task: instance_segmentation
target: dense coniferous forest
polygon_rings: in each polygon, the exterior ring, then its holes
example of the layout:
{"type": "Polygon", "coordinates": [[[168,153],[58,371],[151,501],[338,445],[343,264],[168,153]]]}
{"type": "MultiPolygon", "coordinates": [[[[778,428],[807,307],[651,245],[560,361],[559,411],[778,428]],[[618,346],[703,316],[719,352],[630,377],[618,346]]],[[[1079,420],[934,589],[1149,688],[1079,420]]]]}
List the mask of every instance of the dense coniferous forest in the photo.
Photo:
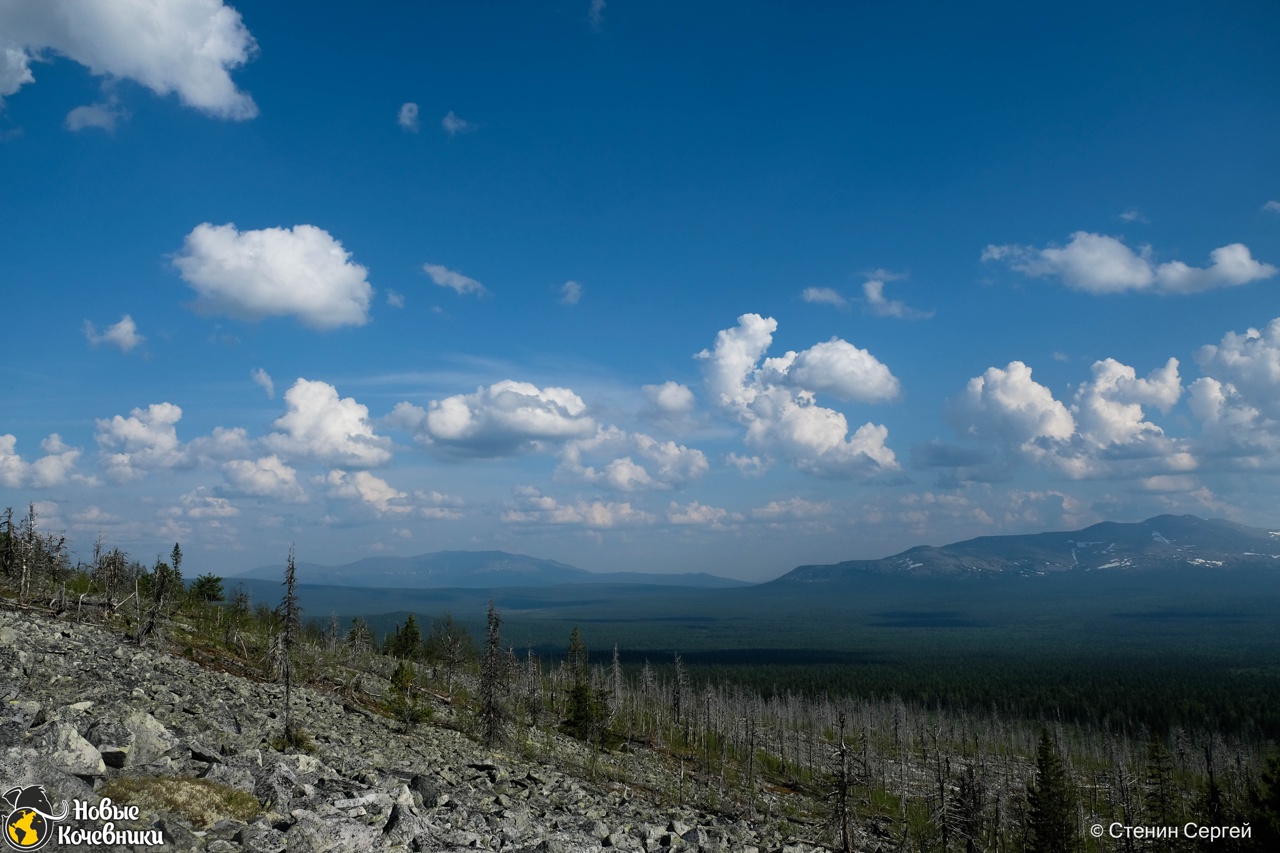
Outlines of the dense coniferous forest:
{"type": "MultiPolygon", "coordinates": [[[[0,534],[0,592],[5,606],[43,609],[64,619],[101,623],[125,632],[139,645],[163,645],[193,660],[250,677],[321,688],[405,726],[449,725],[485,743],[575,767],[589,777],[645,788],[665,801],[693,803],[747,819],[784,823],[792,834],[839,850],[990,851],[1280,850],[1280,773],[1265,674],[1240,674],[1227,704],[1211,701],[1220,674],[1170,662],[1135,681],[1117,649],[1114,660],[1093,661],[1093,680],[1067,679],[1051,656],[1007,683],[1043,683],[1040,694],[1008,695],[1000,679],[973,683],[962,701],[937,702],[928,666],[905,677],[919,688],[893,691],[888,681],[843,678],[840,659],[794,668],[786,659],[704,653],[643,657],[622,648],[590,649],[594,627],[571,629],[559,648],[516,648],[504,638],[504,618],[492,602],[485,613],[403,617],[381,632],[364,619],[301,613],[290,576],[273,601],[256,600],[213,574],[183,579],[181,547],[147,565],[100,540],[87,561],[72,562],[63,537],[42,531],[33,508],[20,517],[5,513],[0,534]],[[464,625],[480,620],[486,631],[475,637],[464,625]]],[[[286,697],[284,749],[307,749],[307,732],[292,729],[286,697]]]]}

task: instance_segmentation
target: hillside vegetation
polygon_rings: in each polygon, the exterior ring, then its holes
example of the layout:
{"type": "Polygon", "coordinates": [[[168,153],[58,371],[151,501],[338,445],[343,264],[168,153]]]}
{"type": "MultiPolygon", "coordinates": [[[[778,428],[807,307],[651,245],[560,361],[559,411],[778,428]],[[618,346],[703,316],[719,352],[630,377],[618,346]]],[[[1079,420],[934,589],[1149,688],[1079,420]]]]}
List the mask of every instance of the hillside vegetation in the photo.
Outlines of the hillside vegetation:
{"type": "Polygon", "coordinates": [[[824,847],[837,850],[1129,850],[1144,846],[1114,827],[1178,827],[1179,837],[1162,839],[1159,849],[1276,850],[1280,766],[1259,734],[1192,726],[1151,727],[1131,721],[1121,707],[1091,721],[1007,714],[996,707],[942,708],[900,696],[766,689],[709,677],[693,679],[681,656],[654,665],[623,666],[623,648],[591,656],[588,631],[570,630],[557,653],[513,649],[499,609],[491,606],[477,638],[444,612],[423,623],[407,616],[382,640],[361,620],[306,621],[290,588],[278,586],[275,600],[255,602],[211,575],[183,579],[180,546],[149,568],[101,545],[90,562],[72,567],[59,537],[41,533],[32,514],[2,532],[4,636],[14,721],[3,730],[15,744],[46,744],[45,762],[79,737],[105,764],[62,774],[77,790],[54,792],[61,797],[146,789],[145,781],[107,789],[120,778],[201,778],[257,796],[257,814],[225,817],[218,833],[199,836],[197,817],[174,815],[164,825],[185,849],[255,849],[250,840],[278,832],[292,849],[318,849],[342,831],[371,849],[644,849],[737,850],[824,847]],[[123,726],[150,714],[172,737],[154,759],[135,764],[111,749],[103,718],[123,726]],[[1248,838],[1182,837],[1187,824],[1221,829],[1248,825],[1248,838]],[[173,672],[162,692],[143,684],[140,697],[126,688],[146,672],[173,672]],[[213,745],[193,743],[191,717],[214,719],[213,745]],[[66,672],[52,679],[23,654],[23,645],[66,672]],[[557,785],[573,792],[566,800],[546,792],[557,785]],[[256,749],[256,772],[243,762],[256,749]],[[73,675],[93,668],[94,680],[73,675]]]}

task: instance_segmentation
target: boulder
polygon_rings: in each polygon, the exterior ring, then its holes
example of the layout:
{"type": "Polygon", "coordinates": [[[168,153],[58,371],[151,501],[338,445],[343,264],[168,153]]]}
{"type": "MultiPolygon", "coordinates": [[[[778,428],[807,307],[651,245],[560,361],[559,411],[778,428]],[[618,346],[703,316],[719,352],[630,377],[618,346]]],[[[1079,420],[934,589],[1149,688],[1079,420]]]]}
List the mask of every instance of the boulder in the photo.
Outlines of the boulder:
{"type": "Polygon", "coordinates": [[[65,722],[54,722],[46,725],[43,731],[33,739],[33,743],[46,757],[49,763],[59,771],[82,778],[102,776],[106,774],[106,766],[102,755],[91,743],[81,736],[74,726],[65,722]]]}

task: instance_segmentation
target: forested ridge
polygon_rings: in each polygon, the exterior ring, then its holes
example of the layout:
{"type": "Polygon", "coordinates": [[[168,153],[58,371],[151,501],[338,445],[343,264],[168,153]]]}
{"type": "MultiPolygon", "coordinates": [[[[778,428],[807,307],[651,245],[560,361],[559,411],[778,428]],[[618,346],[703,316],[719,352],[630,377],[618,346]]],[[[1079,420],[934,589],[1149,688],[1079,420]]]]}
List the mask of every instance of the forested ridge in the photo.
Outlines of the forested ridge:
{"type": "MultiPolygon", "coordinates": [[[[300,613],[291,587],[282,585],[278,601],[256,601],[212,575],[183,579],[181,546],[147,566],[100,541],[89,560],[72,563],[62,537],[41,531],[33,509],[21,518],[6,514],[0,535],[1,591],[7,606],[44,609],[64,619],[101,623],[127,633],[138,645],[161,645],[200,663],[251,677],[317,687],[408,727],[442,725],[458,728],[486,744],[578,768],[584,776],[643,788],[666,803],[688,803],[780,827],[783,835],[841,849],[936,851],[1280,850],[1280,766],[1269,731],[1266,675],[1237,672],[1243,698],[1256,686],[1256,701],[1241,700],[1234,719],[1194,724],[1195,710],[1172,708],[1165,725],[1156,706],[1172,706],[1179,694],[1193,702],[1213,684],[1213,673],[1156,668],[1149,682],[1109,678],[1103,661],[1093,686],[1055,680],[1053,661],[1045,662],[1044,697],[1001,697],[999,685],[976,686],[971,701],[944,704],[840,679],[838,660],[806,673],[809,683],[795,683],[782,661],[717,669],[710,660],[691,664],[678,654],[637,661],[622,648],[590,650],[591,632],[574,628],[561,651],[517,649],[504,639],[502,615],[490,606],[482,637],[473,637],[456,614],[438,613],[425,624],[408,615],[381,637],[364,620],[300,613]],[[1198,837],[1199,826],[1243,837],[1198,837]]],[[[307,749],[307,732],[292,730],[286,698],[278,750],[307,749]]]]}

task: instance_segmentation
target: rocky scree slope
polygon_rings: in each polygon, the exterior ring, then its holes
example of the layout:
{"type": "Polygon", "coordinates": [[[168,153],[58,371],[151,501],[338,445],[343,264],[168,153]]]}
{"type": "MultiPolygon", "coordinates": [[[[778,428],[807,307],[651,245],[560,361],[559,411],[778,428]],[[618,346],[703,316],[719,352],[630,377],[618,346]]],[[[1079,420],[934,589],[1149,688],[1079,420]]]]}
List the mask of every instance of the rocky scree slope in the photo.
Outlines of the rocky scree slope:
{"type": "Polygon", "coordinates": [[[43,784],[55,806],[71,798],[96,803],[112,780],[143,778],[158,786],[181,787],[180,779],[195,777],[253,795],[258,805],[240,818],[218,813],[216,804],[199,816],[184,808],[143,807],[137,823],[117,823],[117,829],[161,829],[167,850],[269,853],[498,850],[507,851],[687,851],[753,853],[766,850],[805,853],[819,849],[779,836],[776,831],[683,807],[660,806],[624,785],[595,785],[556,768],[485,749],[454,730],[429,726],[400,732],[392,722],[310,689],[295,689],[293,711],[297,723],[315,739],[314,754],[283,754],[269,747],[282,730],[283,689],[200,666],[192,661],[136,646],[107,629],[61,621],[37,613],[0,609],[0,784],[5,789],[43,784]]]}

